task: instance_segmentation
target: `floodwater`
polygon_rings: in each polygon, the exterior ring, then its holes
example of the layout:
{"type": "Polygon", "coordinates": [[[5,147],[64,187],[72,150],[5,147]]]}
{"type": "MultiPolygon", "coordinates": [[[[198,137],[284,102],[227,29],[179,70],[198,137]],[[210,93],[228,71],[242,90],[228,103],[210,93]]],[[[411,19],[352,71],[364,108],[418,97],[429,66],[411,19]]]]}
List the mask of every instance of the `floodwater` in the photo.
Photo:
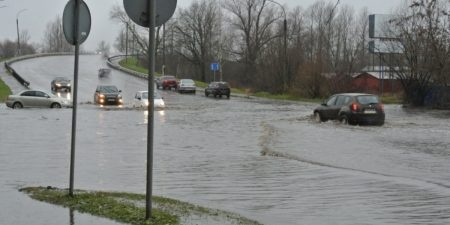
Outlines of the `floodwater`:
{"type": "MultiPolygon", "coordinates": [[[[181,95],[171,91],[161,91],[168,108],[155,112],[154,163],[154,194],[182,200],[208,207],[231,211],[266,224],[274,225],[295,224],[450,224],[450,112],[407,109],[397,105],[386,105],[386,124],[381,127],[346,126],[330,122],[318,124],[312,121],[311,116],[315,103],[281,102],[233,97],[229,100],[208,98],[200,93],[193,95],[181,95]]],[[[128,106],[135,91],[146,89],[146,81],[114,71],[110,80],[98,80],[96,71],[105,64],[99,56],[81,56],[80,61],[80,84],[76,148],[75,189],[123,191],[145,193],[147,111],[133,109],[128,106]],[[126,105],[122,108],[109,107],[101,108],[90,104],[96,84],[105,82],[115,84],[121,89],[126,105]]],[[[67,187],[69,180],[71,109],[31,109],[17,110],[7,109],[4,104],[0,106],[0,188],[2,224],[115,224],[109,221],[81,214],[69,215],[69,210],[33,201],[16,190],[24,186],[48,186],[67,187]]],[[[30,82],[33,88],[50,89],[50,81],[56,76],[73,74],[73,61],[73,57],[45,57],[17,63],[12,66],[30,82]]]]}

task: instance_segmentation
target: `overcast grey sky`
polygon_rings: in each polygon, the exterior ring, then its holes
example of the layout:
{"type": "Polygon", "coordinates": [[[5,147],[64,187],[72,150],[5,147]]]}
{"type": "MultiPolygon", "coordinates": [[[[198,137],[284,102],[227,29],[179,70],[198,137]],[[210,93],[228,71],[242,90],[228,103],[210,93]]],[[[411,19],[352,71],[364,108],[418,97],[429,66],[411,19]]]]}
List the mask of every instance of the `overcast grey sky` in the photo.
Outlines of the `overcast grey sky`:
{"type": "MultiPolygon", "coordinates": [[[[20,30],[27,30],[31,38],[31,42],[38,43],[42,42],[44,33],[48,22],[55,19],[58,15],[62,16],[64,7],[68,1],[62,0],[0,0],[0,6],[7,6],[0,9],[0,42],[6,39],[17,40],[16,19],[18,15],[20,30]]],[[[95,50],[99,42],[104,40],[112,45],[116,37],[120,25],[109,20],[109,11],[114,4],[123,5],[123,0],[85,0],[91,12],[92,22],[91,31],[89,37],[83,45],[84,49],[89,50],[95,50]]],[[[341,5],[347,4],[353,6],[356,11],[366,6],[371,14],[384,14],[389,13],[401,3],[401,0],[341,0],[341,5]]],[[[317,0],[276,0],[277,2],[290,8],[298,6],[306,8],[317,0]]],[[[187,7],[193,0],[178,0],[178,7],[187,7]]],[[[338,0],[324,0],[327,1],[335,2],[338,0]]]]}

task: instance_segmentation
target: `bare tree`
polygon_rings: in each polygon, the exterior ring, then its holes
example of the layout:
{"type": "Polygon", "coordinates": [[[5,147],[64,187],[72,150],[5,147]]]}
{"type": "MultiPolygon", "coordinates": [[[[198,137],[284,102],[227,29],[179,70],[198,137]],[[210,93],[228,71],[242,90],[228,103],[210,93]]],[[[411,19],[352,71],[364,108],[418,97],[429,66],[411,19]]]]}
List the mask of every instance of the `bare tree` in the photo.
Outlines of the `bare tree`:
{"type": "Polygon", "coordinates": [[[244,84],[250,84],[251,78],[256,78],[258,61],[270,42],[279,36],[272,31],[273,26],[277,20],[276,14],[274,8],[275,6],[268,7],[268,0],[230,0],[223,2],[223,7],[232,14],[230,21],[232,27],[236,30],[237,40],[238,42],[235,47],[234,52],[245,65],[245,70],[241,80],[244,84]]]}
{"type": "Polygon", "coordinates": [[[178,14],[177,18],[177,22],[174,28],[178,39],[183,44],[178,53],[192,64],[195,65],[200,73],[200,79],[206,83],[206,72],[209,67],[209,65],[213,60],[217,60],[217,56],[214,52],[214,48],[218,48],[220,27],[221,25],[219,19],[221,14],[219,6],[216,1],[206,0],[201,0],[199,1],[195,1],[186,9],[181,9],[178,14]]]}
{"type": "Polygon", "coordinates": [[[400,80],[404,89],[406,96],[406,101],[413,105],[419,106],[423,105],[433,83],[446,85],[448,82],[446,73],[449,71],[449,47],[448,18],[443,9],[448,9],[449,4],[442,1],[434,0],[428,1],[414,1],[409,7],[405,7],[403,12],[399,13],[398,17],[390,22],[395,25],[398,32],[396,39],[398,42],[391,48],[402,48],[402,54],[398,54],[394,59],[387,62],[400,80]]]}
{"type": "Polygon", "coordinates": [[[96,51],[102,54],[103,57],[107,58],[109,55],[110,49],[110,45],[104,41],[101,41],[98,45],[97,49],[96,51]]]}
{"type": "Polygon", "coordinates": [[[47,23],[47,25],[44,37],[44,46],[45,52],[69,52],[73,51],[73,47],[66,41],[63,31],[62,24],[62,20],[60,16],[57,16],[54,20],[47,23]]]}

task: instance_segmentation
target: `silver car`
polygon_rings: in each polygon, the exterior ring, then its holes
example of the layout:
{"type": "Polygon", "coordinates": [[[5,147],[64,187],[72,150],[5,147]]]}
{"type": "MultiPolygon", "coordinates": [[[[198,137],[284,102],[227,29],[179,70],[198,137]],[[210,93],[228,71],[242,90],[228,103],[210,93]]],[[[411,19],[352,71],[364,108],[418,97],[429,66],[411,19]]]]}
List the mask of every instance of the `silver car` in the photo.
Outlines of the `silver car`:
{"type": "Polygon", "coordinates": [[[6,101],[6,105],[11,108],[15,109],[27,107],[26,108],[32,107],[41,108],[55,108],[68,107],[72,107],[72,104],[70,100],[58,97],[50,93],[45,91],[35,90],[24,90],[15,95],[9,95],[6,101]]]}
{"type": "Polygon", "coordinates": [[[177,91],[180,93],[194,93],[195,95],[196,90],[196,86],[195,82],[191,79],[182,79],[178,82],[177,87],[177,91]]]}

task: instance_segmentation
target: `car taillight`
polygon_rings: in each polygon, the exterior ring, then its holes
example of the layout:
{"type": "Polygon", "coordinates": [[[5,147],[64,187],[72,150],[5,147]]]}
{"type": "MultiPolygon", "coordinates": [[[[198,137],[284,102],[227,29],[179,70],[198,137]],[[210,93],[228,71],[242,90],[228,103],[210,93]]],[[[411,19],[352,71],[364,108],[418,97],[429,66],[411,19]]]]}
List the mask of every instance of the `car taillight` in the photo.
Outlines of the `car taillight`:
{"type": "Polygon", "coordinates": [[[358,104],[354,103],[352,103],[350,108],[351,108],[352,111],[358,111],[358,104]]]}

